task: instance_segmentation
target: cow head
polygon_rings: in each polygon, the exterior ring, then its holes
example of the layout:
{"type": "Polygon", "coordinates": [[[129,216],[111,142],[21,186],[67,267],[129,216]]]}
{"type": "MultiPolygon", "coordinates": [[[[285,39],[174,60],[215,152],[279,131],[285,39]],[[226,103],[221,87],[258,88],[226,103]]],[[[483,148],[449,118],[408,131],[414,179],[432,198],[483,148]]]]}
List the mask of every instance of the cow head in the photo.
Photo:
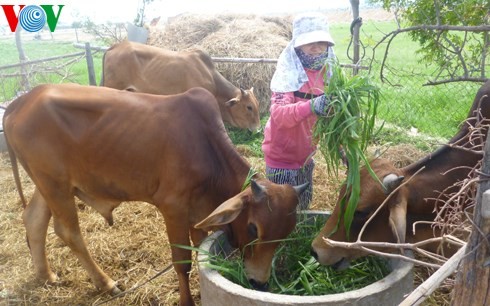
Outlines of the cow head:
{"type": "Polygon", "coordinates": [[[281,240],[287,237],[292,231],[296,224],[296,207],[299,201],[298,197],[306,188],[307,184],[295,187],[275,184],[265,179],[261,179],[256,181],[252,180],[250,187],[222,204],[206,218],[194,227],[209,230],[229,224],[227,232],[231,245],[241,250],[246,274],[251,284],[257,289],[265,289],[271,272],[272,260],[275,251],[281,240]]]}
{"type": "Polygon", "coordinates": [[[251,89],[247,90],[240,89],[240,91],[237,96],[225,102],[227,110],[226,112],[222,112],[223,116],[223,121],[228,122],[234,126],[240,128],[244,129],[248,129],[251,131],[255,131],[260,128],[260,124],[259,103],[255,96],[253,92],[253,86],[251,89]]]}
{"type": "Polygon", "coordinates": [[[390,161],[383,159],[375,159],[371,164],[371,168],[383,184],[373,178],[364,166],[361,170],[361,193],[354,216],[349,235],[346,233],[343,216],[344,210],[341,206],[341,200],[346,191],[345,185],[341,188],[337,203],[325,225],[312,243],[312,253],[322,265],[332,265],[339,268],[347,266],[350,261],[367,254],[359,250],[335,247],[327,244],[323,238],[329,238],[336,241],[355,241],[365,223],[385,200],[389,196],[388,201],[370,222],[363,233],[362,241],[391,242],[405,242],[407,202],[407,196],[408,188],[402,187],[396,193],[391,194],[401,183],[404,178],[400,169],[395,168],[390,161]]]}

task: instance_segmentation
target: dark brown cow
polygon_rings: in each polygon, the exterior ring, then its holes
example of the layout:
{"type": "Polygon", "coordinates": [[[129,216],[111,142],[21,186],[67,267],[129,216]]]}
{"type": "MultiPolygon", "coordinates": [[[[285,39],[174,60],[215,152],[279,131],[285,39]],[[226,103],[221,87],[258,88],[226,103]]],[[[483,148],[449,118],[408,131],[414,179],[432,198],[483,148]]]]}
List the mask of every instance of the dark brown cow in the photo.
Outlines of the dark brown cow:
{"type": "MultiPolygon", "coordinates": [[[[419,241],[434,237],[434,233],[430,225],[417,225],[416,234],[412,233],[412,224],[417,221],[433,221],[436,215],[435,211],[436,200],[442,191],[467,178],[470,170],[482,159],[482,155],[473,151],[445,145],[426,157],[401,169],[395,168],[391,162],[383,159],[377,159],[371,162],[371,166],[386,190],[382,188],[381,184],[374,180],[365,168],[361,168],[361,192],[351,228],[350,237],[351,241],[355,240],[366,221],[394,189],[401,185],[402,181],[406,181],[424,166],[425,168],[393,194],[376,216],[367,227],[362,237],[362,241],[395,242],[412,242],[419,241]]],[[[321,231],[312,243],[312,252],[319,262],[324,265],[345,266],[351,260],[366,254],[362,251],[331,246],[326,244],[322,237],[327,237],[336,241],[348,241],[342,216],[338,226],[338,230],[334,232],[341,210],[339,202],[345,191],[345,186],[339,194],[339,200],[330,217],[321,231]]],[[[486,137],[470,137],[469,127],[476,125],[479,108],[484,120],[490,118],[490,80],[479,89],[466,121],[462,126],[459,132],[448,142],[468,148],[483,143],[486,137]]],[[[438,242],[427,246],[427,250],[434,252],[440,251],[438,242]]],[[[445,245],[444,254],[449,255],[455,252],[456,248],[445,245]]],[[[450,193],[452,189],[446,189],[450,193]]],[[[484,129],[485,135],[488,130],[484,129]]]]}
{"type": "Polygon", "coordinates": [[[253,93],[253,88],[249,90],[242,90],[236,87],[222,76],[216,69],[211,58],[204,51],[197,50],[177,52],[137,43],[125,41],[111,47],[104,55],[103,66],[103,86],[124,90],[163,95],[168,95],[182,93],[193,87],[203,87],[214,95],[219,105],[223,121],[239,128],[252,130],[256,130],[260,127],[259,104],[253,93]]]}
{"type": "MultiPolygon", "coordinates": [[[[48,223],[53,215],[55,232],[75,253],[97,287],[103,291],[117,292],[116,282],[106,275],[91,258],[80,231],[74,197],[78,197],[99,212],[109,223],[113,223],[112,211],[123,201],[143,201],[154,204],[160,211],[165,219],[168,237],[172,245],[190,245],[189,235],[194,245],[198,245],[210,229],[219,227],[231,234],[232,243],[243,251],[246,272],[251,282],[259,286],[267,282],[270,274],[272,256],[278,244],[277,240],[286,237],[295,226],[295,212],[299,194],[305,188],[274,184],[263,178],[256,178],[248,188],[241,190],[251,167],[237,152],[227,135],[214,96],[204,89],[196,88],[175,96],[164,96],[134,93],[106,88],[66,85],[42,85],[17,99],[7,107],[4,119],[4,129],[17,185],[23,200],[17,165],[18,159],[36,186],[36,190],[23,215],[34,265],[39,278],[53,283],[57,277],[50,269],[45,252],[45,242],[48,223]],[[255,239],[260,243],[243,248],[255,239]]],[[[193,305],[188,279],[191,263],[174,264],[178,277],[182,305],[193,305]]],[[[191,261],[191,251],[172,246],[172,262],[191,261]]]]}

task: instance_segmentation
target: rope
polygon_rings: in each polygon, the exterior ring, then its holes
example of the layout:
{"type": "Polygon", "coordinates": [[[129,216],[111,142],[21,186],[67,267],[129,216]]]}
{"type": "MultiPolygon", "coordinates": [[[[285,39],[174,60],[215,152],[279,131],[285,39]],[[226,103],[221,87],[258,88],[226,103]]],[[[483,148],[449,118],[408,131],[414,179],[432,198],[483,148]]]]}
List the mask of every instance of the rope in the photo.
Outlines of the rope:
{"type": "MultiPolygon", "coordinates": [[[[359,24],[359,28],[362,24],[362,18],[360,17],[358,17],[352,21],[350,26],[350,30],[351,36],[347,49],[347,56],[350,60],[354,60],[353,59],[349,54],[350,50],[353,40],[353,35],[354,29],[357,24],[359,24]]],[[[359,43],[362,48],[362,56],[360,56],[360,60],[364,58],[366,53],[365,51],[365,47],[361,40],[359,40],[359,43]]]]}
{"type": "Polygon", "coordinates": [[[152,281],[156,278],[160,276],[165,274],[171,270],[173,266],[173,264],[169,264],[168,266],[148,280],[141,284],[133,287],[114,296],[106,300],[99,303],[94,304],[94,306],[102,305],[107,303],[115,299],[123,296],[127,294],[128,293],[132,292],[141,287],[152,281]]]}

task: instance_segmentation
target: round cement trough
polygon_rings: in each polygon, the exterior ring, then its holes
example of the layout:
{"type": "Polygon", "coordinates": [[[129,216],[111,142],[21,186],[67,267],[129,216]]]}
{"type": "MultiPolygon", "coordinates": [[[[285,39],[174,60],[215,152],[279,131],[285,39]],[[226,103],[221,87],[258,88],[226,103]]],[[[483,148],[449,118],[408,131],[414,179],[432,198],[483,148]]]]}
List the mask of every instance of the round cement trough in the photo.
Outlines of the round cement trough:
{"type": "MultiPolygon", "coordinates": [[[[214,270],[205,266],[208,261],[208,253],[213,255],[223,252],[228,253],[232,250],[223,231],[217,231],[204,240],[200,247],[203,251],[198,254],[201,300],[202,306],[217,306],[250,305],[254,306],[293,305],[316,305],[320,306],[337,305],[397,305],[403,300],[405,296],[413,290],[413,263],[396,259],[390,259],[391,273],[384,278],[370,285],[360,289],[342,293],[317,296],[301,296],[277,294],[252,290],[243,287],[230,281],[214,270]]],[[[322,212],[306,212],[307,218],[321,217],[326,219],[329,215],[322,212]]]]}

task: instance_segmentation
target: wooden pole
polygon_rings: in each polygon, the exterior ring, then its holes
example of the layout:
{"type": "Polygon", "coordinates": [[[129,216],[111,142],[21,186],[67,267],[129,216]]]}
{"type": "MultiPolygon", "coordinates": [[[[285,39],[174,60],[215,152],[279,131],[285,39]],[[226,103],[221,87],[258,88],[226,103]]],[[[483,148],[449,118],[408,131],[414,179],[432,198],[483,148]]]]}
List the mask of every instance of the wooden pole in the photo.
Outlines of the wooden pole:
{"type": "Polygon", "coordinates": [[[407,297],[398,305],[401,306],[410,306],[419,305],[432,294],[433,291],[438,288],[441,283],[456,270],[465,252],[466,246],[463,246],[440,268],[426,280],[421,284],[407,297]]]}
{"type": "MultiPolygon", "coordinates": [[[[472,232],[467,243],[466,252],[460,268],[458,272],[452,298],[451,305],[457,306],[462,305],[487,305],[490,300],[490,244],[489,240],[490,234],[490,193],[489,195],[490,183],[489,177],[490,171],[490,132],[486,139],[485,148],[481,173],[481,180],[479,184],[476,199],[476,203],[473,213],[473,225],[472,232]]],[[[487,97],[486,101],[482,99],[482,103],[490,103],[490,99],[487,97]]]]}
{"type": "Polygon", "coordinates": [[[90,43],[86,42],[85,45],[85,52],[87,64],[89,80],[89,84],[94,86],[97,84],[96,82],[94,66],[91,50],[90,45],[90,43]]]}
{"type": "Polygon", "coordinates": [[[360,41],[359,37],[360,27],[362,23],[359,21],[361,20],[359,16],[359,0],[350,0],[352,10],[353,18],[352,27],[351,25],[351,30],[353,37],[353,50],[354,52],[352,61],[354,66],[353,71],[353,75],[357,75],[359,71],[360,70],[356,67],[359,63],[360,59],[360,45],[359,41],[360,41]]]}

